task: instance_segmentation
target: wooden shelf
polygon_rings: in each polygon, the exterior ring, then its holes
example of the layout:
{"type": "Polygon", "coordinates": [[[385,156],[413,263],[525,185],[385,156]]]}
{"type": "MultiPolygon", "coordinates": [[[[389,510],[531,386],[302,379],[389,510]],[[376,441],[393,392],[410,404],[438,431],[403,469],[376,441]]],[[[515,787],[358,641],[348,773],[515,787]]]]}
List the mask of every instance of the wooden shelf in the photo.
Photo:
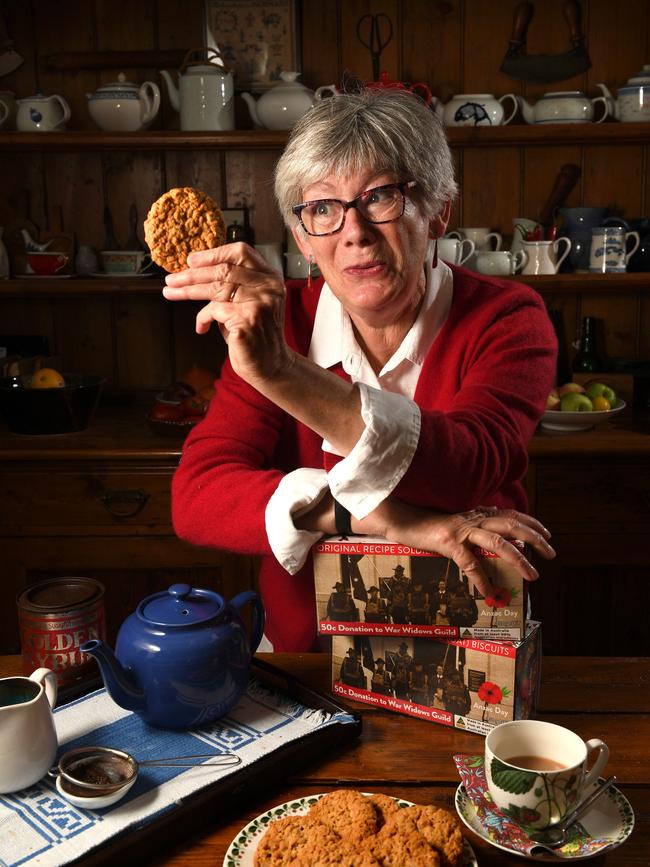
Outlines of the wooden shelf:
{"type": "MultiPolygon", "coordinates": [[[[139,278],[98,278],[74,276],[67,280],[41,278],[31,279],[27,278],[0,280],[0,298],[16,298],[92,296],[127,294],[146,295],[160,295],[164,282],[163,277],[139,278]]],[[[599,275],[579,274],[539,275],[516,275],[510,279],[532,286],[541,294],[571,294],[575,293],[606,294],[614,292],[632,294],[650,294],[650,273],[609,274],[599,275]]]]}
{"type": "MultiPolygon", "coordinates": [[[[288,132],[258,129],[208,132],[169,130],[150,130],[127,133],[113,133],[97,131],[71,131],[40,133],[0,132],[0,151],[59,151],[156,150],[217,149],[250,149],[257,150],[282,149],[287,141],[288,132]]],[[[575,124],[535,125],[519,124],[484,128],[454,127],[446,129],[451,147],[498,147],[572,145],[650,144],[650,123],[618,123],[613,121],[600,124],[575,124]]]]}

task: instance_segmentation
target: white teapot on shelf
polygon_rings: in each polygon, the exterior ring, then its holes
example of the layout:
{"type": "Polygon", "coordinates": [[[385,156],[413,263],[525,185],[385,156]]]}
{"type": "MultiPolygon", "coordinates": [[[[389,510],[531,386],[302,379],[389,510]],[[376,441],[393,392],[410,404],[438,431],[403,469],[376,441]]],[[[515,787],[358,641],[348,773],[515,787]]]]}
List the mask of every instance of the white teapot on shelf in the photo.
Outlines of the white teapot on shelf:
{"type": "Polygon", "coordinates": [[[178,72],[178,88],[166,70],[159,70],[166,84],[170,101],[173,108],[180,113],[180,126],[182,130],[222,131],[234,129],[234,86],[232,74],[225,65],[218,50],[210,48],[199,48],[188,51],[178,72]]]}
{"type": "Polygon", "coordinates": [[[510,122],[516,113],[517,109],[517,98],[514,93],[508,93],[498,98],[494,95],[489,93],[469,93],[465,94],[455,94],[445,105],[437,97],[432,97],[432,104],[436,114],[445,126],[470,126],[474,127],[504,125],[510,122]],[[513,106],[509,115],[505,115],[503,104],[506,99],[511,99],[513,106]]]}
{"type": "Polygon", "coordinates": [[[650,118],[650,64],[646,64],[640,73],[628,79],[625,85],[618,89],[618,97],[614,98],[605,84],[601,83],[597,85],[602,91],[605,97],[609,99],[613,107],[612,112],[615,119],[625,122],[647,122],[650,118]]]}
{"type": "Polygon", "coordinates": [[[317,94],[296,80],[300,73],[293,71],[280,72],[281,81],[262,94],[256,101],[250,93],[244,91],[241,95],[248,106],[251,117],[255,126],[275,130],[286,130],[291,129],[298,119],[304,115],[313,105],[315,101],[325,97],[325,92],[329,88],[318,88],[324,92],[317,94]]]}
{"type": "Polygon", "coordinates": [[[70,107],[64,98],[57,94],[46,96],[38,93],[33,96],[17,100],[18,109],[16,117],[16,125],[18,130],[28,132],[41,131],[46,132],[63,130],[70,117],[70,107]]]}
{"type": "Polygon", "coordinates": [[[599,123],[604,121],[607,116],[613,112],[613,101],[608,94],[590,99],[583,91],[560,91],[546,93],[533,105],[529,104],[522,96],[517,96],[517,100],[521,109],[525,121],[530,124],[555,123],[588,123],[594,121],[596,104],[603,103],[603,114],[594,122],[599,123]]]}
{"type": "Polygon", "coordinates": [[[102,130],[121,132],[140,130],[149,125],[157,115],[160,105],[160,90],[154,82],[146,81],[140,86],[127,81],[124,73],[119,73],[118,80],[99,87],[95,92],[86,94],[89,112],[96,125],[102,130]]]}

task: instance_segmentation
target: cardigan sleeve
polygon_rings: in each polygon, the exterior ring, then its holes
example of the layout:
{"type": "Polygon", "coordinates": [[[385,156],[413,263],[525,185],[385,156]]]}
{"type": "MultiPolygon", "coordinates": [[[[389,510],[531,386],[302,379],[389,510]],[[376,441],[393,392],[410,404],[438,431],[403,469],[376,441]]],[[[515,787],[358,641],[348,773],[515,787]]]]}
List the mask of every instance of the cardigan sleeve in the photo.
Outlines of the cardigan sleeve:
{"type": "Polygon", "coordinates": [[[527,287],[502,282],[502,296],[478,282],[476,291],[461,294],[425,363],[414,397],[422,412],[420,439],[410,466],[395,490],[395,495],[411,503],[450,512],[464,511],[481,504],[526,508],[522,484],[528,465],[527,447],[545,407],[546,399],[555,375],[557,340],[541,298],[527,287]]]}

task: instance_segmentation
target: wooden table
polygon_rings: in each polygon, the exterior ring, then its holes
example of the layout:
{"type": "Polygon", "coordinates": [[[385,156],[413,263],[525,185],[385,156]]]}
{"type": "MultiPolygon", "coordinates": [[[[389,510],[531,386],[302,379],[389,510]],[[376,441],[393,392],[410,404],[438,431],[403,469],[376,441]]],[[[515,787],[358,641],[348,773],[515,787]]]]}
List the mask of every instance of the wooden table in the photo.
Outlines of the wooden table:
{"type": "MultiPolygon", "coordinates": [[[[137,854],[140,864],[219,867],[231,841],[244,824],[271,807],[287,800],[344,786],[367,791],[380,791],[420,803],[436,803],[454,809],[454,794],[459,781],[451,756],[455,753],[483,751],[482,737],[351,702],[351,707],[363,713],[363,733],[358,741],[307,767],[288,769],[284,786],[252,791],[219,815],[201,817],[201,827],[189,830],[186,824],[175,832],[172,843],[166,842],[163,854],[152,854],[152,848],[158,841],[145,838],[144,849],[137,854]]],[[[632,805],[636,815],[636,828],[626,844],[590,862],[596,867],[648,867],[650,859],[650,658],[613,658],[547,657],[543,664],[543,682],[538,717],[569,727],[584,738],[601,737],[609,744],[611,755],[607,773],[617,774],[618,785],[632,805]]],[[[259,655],[323,691],[328,691],[329,657],[323,654],[263,654],[259,655]]],[[[523,859],[499,851],[467,832],[481,867],[524,864],[523,859]]],[[[0,656],[0,676],[20,673],[20,657],[0,656]]],[[[136,837],[130,856],[141,848],[136,837]]]]}

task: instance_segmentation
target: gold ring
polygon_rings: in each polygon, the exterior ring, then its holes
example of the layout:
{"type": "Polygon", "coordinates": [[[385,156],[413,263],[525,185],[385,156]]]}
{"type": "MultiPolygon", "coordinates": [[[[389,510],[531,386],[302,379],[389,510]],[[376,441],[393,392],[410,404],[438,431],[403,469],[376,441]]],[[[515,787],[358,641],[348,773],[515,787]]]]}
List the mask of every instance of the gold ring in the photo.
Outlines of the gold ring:
{"type": "Polygon", "coordinates": [[[233,302],[239,288],[240,288],[240,284],[236,284],[234,289],[232,291],[229,298],[229,302],[233,302]]]}

